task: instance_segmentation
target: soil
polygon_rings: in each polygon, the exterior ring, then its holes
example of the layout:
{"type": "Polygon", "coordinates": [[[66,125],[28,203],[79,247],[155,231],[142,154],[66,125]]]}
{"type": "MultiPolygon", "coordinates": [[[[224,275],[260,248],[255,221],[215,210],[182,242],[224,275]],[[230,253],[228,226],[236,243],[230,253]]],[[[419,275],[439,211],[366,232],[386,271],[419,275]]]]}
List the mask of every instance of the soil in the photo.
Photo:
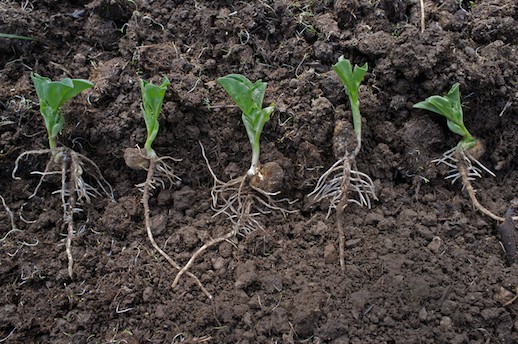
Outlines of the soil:
{"type": "Polygon", "coordinates": [[[0,191],[19,231],[12,231],[7,210],[0,211],[0,341],[12,343],[518,343],[518,268],[508,261],[500,243],[499,224],[475,210],[461,184],[444,180],[447,170],[431,162],[459,141],[438,115],[412,108],[413,104],[435,94],[445,94],[454,82],[460,82],[466,127],[486,145],[480,161],[497,174],[474,181],[481,203],[502,217],[518,195],[518,3],[514,0],[425,0],[425,29],[422,33],[419,0],[264,1],[80,0],[5,1],[0,2],[0,32],[33,37],[35,41],[0,38],[0,191]],[[281,196],[295,201],[287,218],[274,213],[259,218],[264,229],[208,249],[190,269],[214,297],[211,302],[190,276],[183,276],[176,288],[170,288],[176,272],[151,246],[145,233],[139,183],[144,181],[146,172],[125,167],[124,150],[144,143],[146,131],[140,111],[139,78],[159,82],[165,74],[171,81],[160,119],[161,129],[153,146],[159,155],[182,159],[172,165],[182,182],[155,193],[149,202],[156,243],[183,265],[204,242],[230,230],[231,222],[211,211],[210,192],[213,182],[198,145],[202,143],[215,174],[225,181],[247,173],[251,152],[240,114],[215,79],[233,72],[268,82],[265,103],[275,102],[276,110],[262,133],[261,162],[274,162],[284,171],[281,196]],[[73,241],[74,279],[68,277],[63,214],[59,178],[47,178],[35,197],[28,199],[39,179],[30,172],[44,169],[45,157],[23,160],[18,181],[11,176],[16,156],[25,151],[46,148],[47,139],[30,76],[31,70],[56,80],[65,77],[86,78],[96,85],[62,108],[67,121],[59,141],[96,162],[114,188],[115,202],[99,197],[75,216],[77,231],[73,241]],[[373,177],[378,198],[369,209],[350,204],[346,210],[346,273],[340,271],[335,213],[327,217],[326,204],[309,206],[304,200],[322,173],[337,160],[332,148],[335,125],[349,122],[350,111],[343,89],[331,68],[341,55],[370,68],[359,93],[363,118],[363,147],[356,159],[359,170],[373,177]]]}

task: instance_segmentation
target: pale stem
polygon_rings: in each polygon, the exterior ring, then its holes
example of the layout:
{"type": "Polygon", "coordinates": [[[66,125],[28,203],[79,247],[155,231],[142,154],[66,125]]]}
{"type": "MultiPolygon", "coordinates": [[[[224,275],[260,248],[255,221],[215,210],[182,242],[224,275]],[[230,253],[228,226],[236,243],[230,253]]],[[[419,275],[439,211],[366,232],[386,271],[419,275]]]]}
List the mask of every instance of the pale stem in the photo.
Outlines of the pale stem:
{"type": "Polygon", "coordinates": [[[52,137],[49,133],[48,137],[49,147],[53,153],[53,155],[55,151],[57,146],[55,137],[52,137]]]}
{"type": "Polygon", "coordinates": [[[354,159],[358,153],[361,147],[361,116],[359,108],[359,101],[356,95],[356,97],[351,96],[350,99],[351,108],[353,120],[353,125],[356,136],[357,141],[357,145],[353,152],[351,156],[353,161],[354,159]]]}
{"type": "Polygon", "coordinates": [[[252,143],[252,153],[253,151],[251,165],[247,173],[248,176],[254,176],[258,174],[259,159],[260,151],[260,147],[259,143],[252,143]]]}

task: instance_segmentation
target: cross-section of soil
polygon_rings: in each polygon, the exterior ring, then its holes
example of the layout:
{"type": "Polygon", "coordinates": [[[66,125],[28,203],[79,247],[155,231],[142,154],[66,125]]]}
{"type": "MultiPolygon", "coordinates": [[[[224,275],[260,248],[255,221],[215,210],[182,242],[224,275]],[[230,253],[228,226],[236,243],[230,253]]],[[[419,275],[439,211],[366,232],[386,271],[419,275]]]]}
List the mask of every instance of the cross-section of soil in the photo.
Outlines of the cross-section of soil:
{"type": "Polygon", "coordinates": [[[227,1],[115,0],[20,1],[4,0],[0,4],[0,194],[5,201],[0,210],[0,342],[14,343],[518,343],[518,268],[500,243],[503,234],[507,247],[518,235],[509,214],[518,204],[518,5],[515,0],[456,1],[452,0],[227,1]],[[152,232],[158,245],[182,266],[207,241],[230,231],[234,225],[225,214],[215,215],[210,192],[214,182],[202,153],[200,142],[215,175],[224,182],[245,174],[250,164],[251,149],[239,110],[216,80],[232,72],[268,82],[264,105],[274,102],[276,109],[261,136],[261,162],[276,162],[285,174],[277,197],[297,201],[286,205],[291,213],[256,214],[262,228],[226,240],[204,252],[189,269],[207,292],[191,276],[183,275],[175,288],[171,286],[177,272],[151,245],[146,234],[139,185],[147,173],[125,167],[124,150],[145,144],[146,128],[140,110],[139,78],[158,82],[166,75],[171,81],[160,116],[160,131],[153,146],[159,155],[180,159],[170,163],[181,181],[156,188],[150,198],[152,232]],[[42,156],[20,160],[16,179],[12,178],[16,159],[22,152],[47,148],[47,135],[29,73],[33,72],[58,80],[65,77],[89,79],[96,85],[63,107],[66,122],[58,142],[94,161],[113,188],[115,201],[99,196],[75,210],[73,248],[74,278],[67,273],[66,234],[59,175],[47,175],[35,196],[30,198],[47,163],[42,156]],[[323,202],[314,205],[307,197],[321,176],[337,159],[332,146],[336,126],[352,121],[350,107],[342,85],[331,67],[342,56],[368,68],[359,96],[363,119],[362,148],[356,159],[358,169],[373,178],[377,198],[370,209],[350,203],[344,211],[346,272],[339,267],[336,214],[323,202]],[[461,137],[449,131],[444,117],[412,107],[431,95],[444,95],[457,81],[460,85],[466,128],[485,145],[479,161],[496,174],[472,180],[479,202],[499,216],[509,215],[503,224],[475,210],[461,182],[445,180],[449,169],[431,162],[458,143],[461,137]],[[4,33],[32,39],[4,38],[4,33]]]}

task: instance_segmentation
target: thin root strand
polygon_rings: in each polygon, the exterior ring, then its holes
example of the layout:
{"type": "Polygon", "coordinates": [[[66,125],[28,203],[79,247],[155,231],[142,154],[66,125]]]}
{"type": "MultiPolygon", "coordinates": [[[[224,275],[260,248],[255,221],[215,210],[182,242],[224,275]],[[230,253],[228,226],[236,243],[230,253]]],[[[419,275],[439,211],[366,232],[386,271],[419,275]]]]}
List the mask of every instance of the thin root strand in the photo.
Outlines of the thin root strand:
{"type": "MultiPolygon", "coordinates": [[[[156,180],[154,175],[157,164],[164,161],[157,158],[151,158],[147,173],[147,177],[145,182],[141,184],[143,188],[143,192],[142,201],[144,208],[145,227],[148,238],[155,250],[164,258],[165,258],[172,267],[177,270],[181,269],[179,264],[163,250],[159,246],[156,242],[153,235],[151,226],[149,202],[150,190],[156,180]]],[[[190,272],[186,272],[196,283],[207,297],[212,301],[213,297],[196,276],[190,272]]],[[[163,169],[162,171],[173,171],[169,168],[167,169],[163,169]]]]}
{"type": "Polygon", "coordinates": [[[221,181],[215,174],[210,165],[203,146],[200,141],[201,152],[214,182],[211,192],[212,203],[211,208],[216,212],[212,217],[224,214],[232,224],[232,230],[225,234],[211,240],[194,252],[186,264],[177,274],[171,286],[175,287],[184,273],[188,273],[188,269],[193,265],[195,261],[204,251],[217,244],[240,234],[247,235],[259,229],[264,229],[257,217],[277,211],[280,212],[284,217],[296,211],[289,210],[280,205],[283,203],[293,204],[287,199],[274,200],[272,197],[280,194],[276,192],[268,192],[249,184],[247,176],[241,176],[226,182],[221,181]]]}
{"type": "MultiPolygon", "coordinates": [[[[492,212],[488,209],[481,205],[476,196],[476,192],[473,187],[471,183],[470,172],[470,168],[478,169],[471,164],[472,159],[480,166],[484,166],[476,160],[467,156],[464,151],[458,150],[455,155],[457,159],[458,172],[462,178],[463,184],[469,196],[474,207],[484,214],[495,220],[500,222],[504,222],[505,218],[497,215],[492,212]]],[[[511,218],[514,221],[518,221],[518,215],[511,218]]],[[[487,170],[485,166],[483,170],[487,170]]]]}

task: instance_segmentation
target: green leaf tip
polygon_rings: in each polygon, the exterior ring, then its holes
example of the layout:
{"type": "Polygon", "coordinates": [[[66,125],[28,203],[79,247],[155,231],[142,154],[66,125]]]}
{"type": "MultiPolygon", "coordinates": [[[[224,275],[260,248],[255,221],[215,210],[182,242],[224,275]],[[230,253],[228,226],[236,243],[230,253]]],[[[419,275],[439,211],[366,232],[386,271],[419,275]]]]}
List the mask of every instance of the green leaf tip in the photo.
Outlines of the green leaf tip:
{"type": "Polygon", "coordinates": [[[0,38],[13,39],[21,40],[38,41],[37,39],[29,36],[16,35],[12,34],[0,33],[0,38]]]}
{"type": "Polygon", "coordinates": [[[346,59],[342,56],[340,56],[338,62],[333,65],[333,69],[336,73],[344,86],[347,94],[351,96],[357,96],[359,87],[368,69],[368,64],[366,63],[362,66],[355,65],[353,69],[350,60],[346,59]]]}
{"type": "Polygon", "coordinates": [[[93,83],[88,80],[82,79],[75,79],[65,78],[59,81],[52,81],[49,78],[41,76],[36,73],[31,73],[31,78],[34,84],[39,99],[45,100],[53,109],[57,109],[63,105],[64,103],[78,95],[82,91],[87,89],[93,87],[93,83]]]}

